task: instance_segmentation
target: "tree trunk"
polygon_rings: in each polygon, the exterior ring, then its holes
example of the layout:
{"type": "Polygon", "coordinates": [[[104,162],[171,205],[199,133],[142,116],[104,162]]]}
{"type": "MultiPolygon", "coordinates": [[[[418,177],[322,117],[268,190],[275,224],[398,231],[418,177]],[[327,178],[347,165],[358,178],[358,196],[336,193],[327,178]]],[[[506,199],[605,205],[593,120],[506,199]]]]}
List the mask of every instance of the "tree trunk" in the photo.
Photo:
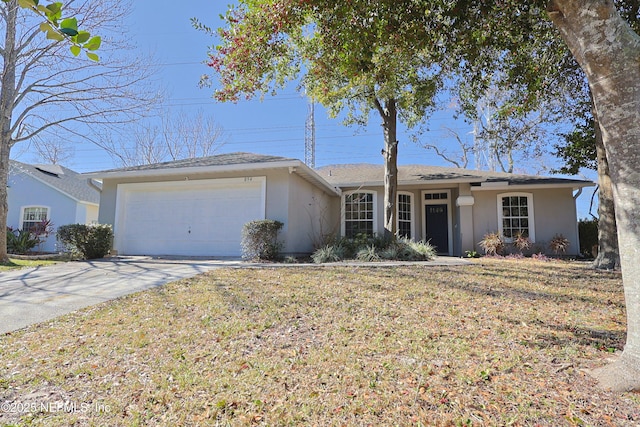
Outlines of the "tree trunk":
{"type": "Polygon", "coordinates": [[[16,67],[16,33],[17,11],[18,7],[16,1],[12,0],[5,5],[6,11],[5,46],[3,54],[3,69],[0,78],[0,263],[8,263],[8,258],[6,242],[7,235],[8,195],[7,191],[9,167],[10,151],[13,144],[12,133],[12,120],[15,97],[16,67]]]}
{"type": "Polygon", "coordinates": [[[384,220],[385,238],[393,238],[396,234],[397,226],[396,221],[397,177],[397,153],[398,149],[397,134],[397,112],[395,100],[386,100],[386,104],[381,111],[383,123],[385,146],[383,153],[384,161],[384,220]]]}
{"type": "Polygon", "coordinates": [[[619,14],[612,0],[552,0],[548,7],[549,15],[586,75],[593,95],[595,110],[600,123],[603,143],[609,163],[618,232],[618,239],[627,315],[627,339],[624,350],[617,361],[593,372],[602,387],[618,391],[640,390],[640,264],[637,259],[640,240],[640,69],[640,38],[619,14]]]}
{"type": "Polygon", "coordinates": [[[10,149],[2,143],[0,143],[0,264],[5,264],[9,262],[7,250],[7,230],[8,206],[7,202],[8,198],[8,183],[9,161],[9,153],[10,149]]]}
{"type": "Polygon", "coordinates": [[[597,159],[597,167],[599,187],[598,194],[599,201],[598,210],[598,254],[593,264],[594,268],[599,269],[610,270],[619,267],[620,261],[618,247],[617,229],[615,217],[615,212],[613,196],[613,189],[610,176],[610,172],[598,119],[594,111],[594,124],[597,159]]]}

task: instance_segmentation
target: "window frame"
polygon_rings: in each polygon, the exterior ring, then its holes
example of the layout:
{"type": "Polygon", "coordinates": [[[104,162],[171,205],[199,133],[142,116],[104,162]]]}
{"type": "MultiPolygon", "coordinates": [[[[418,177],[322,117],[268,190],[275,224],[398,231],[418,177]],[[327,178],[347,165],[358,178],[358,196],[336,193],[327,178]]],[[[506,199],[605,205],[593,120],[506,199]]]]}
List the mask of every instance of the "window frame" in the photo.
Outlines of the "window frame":
{"type": "Polygon", "coordinates": [[[533,194],[524,192],[512,192],[508,193],[501,193],[497,195],[497,207],[498,229],[500,235],[507,243],[511,243],[513,241],[513,237],[506,237],[504,234],[504,224],[503,224],[505,217],[503,214],[503,199],[510,197],[525,197],[527,200],[527,216],[522,216],[514,217],[510,215],[506,218],[516,218],[520,219],[525,218],[528,220],[529,239],[533,244],[536,240],[535,226],[534,205],[533,194]]]}
{"type": "Polygon", "coordinates": [[[396,210],[396,229],[399,236],[400,236],[400,223],[405,222],[409,223],[409,239],[415,239],[415,208],[414,210],[415,202],[414,203],[415,197],[414,193],[406,191],[397,191],[396,210]],[[400,196],[409,196],[409,221],[401,220],[400,215],[400,196]]]}
{"type": "MultiPolygon", "coordinates": [[[[375,191],[361,190],[355,190],[343,193],[341,203],[341,235],[345,237],[356,237],[354,236],[346,236],[346,222],[357,222],[354,220],[347,220],[346,207],[347,197],[356,194],[366,194],[372,196],[372,219],[370,220],[372,224],[372,235],[375,236],[378,230],[377,207],[377,194],[375,191]]],[[[359,222],[365,220],[357,220],[359,222]]]]}
{"type": "Polygon", "coordinates": [[[26,221],[26,222],[35,224],[42,221],[50,221],[51,209],[49,206],[41,205],[24,205],[26,206],[21,206],[20,210],[19,227],[20,231],[24,229],[25,218],[25,214],[28,209],[42,209],[46,210],[46,216],[44,220],[41,219],[37,221],[26,221]]]}

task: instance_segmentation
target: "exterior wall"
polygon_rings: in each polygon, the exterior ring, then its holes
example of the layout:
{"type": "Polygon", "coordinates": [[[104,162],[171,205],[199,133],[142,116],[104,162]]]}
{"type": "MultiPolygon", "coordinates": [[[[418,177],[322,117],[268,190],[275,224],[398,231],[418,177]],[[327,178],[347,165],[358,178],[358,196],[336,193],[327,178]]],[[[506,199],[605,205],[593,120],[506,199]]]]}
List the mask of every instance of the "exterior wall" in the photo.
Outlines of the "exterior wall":
{"type": "Polygon", "coordinates": [[[118,184],[131,183],[174,181],[208,179],[255,177],[266,176],[266,201],[265,218],[284,222],[283,228],[279,234],[279,238],[284,244],[282,251],[285,254],[309,253],[313,251],[312,229],[318,226],[313,224],[313,215],[324,210],[329,211],[337,209],[326,206],[331,205],[332,199],[339,198],[329,196],[294,173],[289,173],[288,169],[283,168],[275,170],[258,170],[254,172],[247,172],[208,173],[193,175],[148,177],[144,178],[112,179],[104,179],[98,219],[99,223],[115,225],[118,184]]]}
{"type": "Polygon", "coordinates": [[[88,205],[87,203],[86,208],[85,223],[88,224],[93,224],[98,222],[99,210],[99,205],[88,205]]]}
{"type": "Polygon", "coordinates": [[[498,231],[498,204],[497,199],[500,194],[515,192],[529,193],[533,195],[535,234],[535,241],[531,251],[536,252],[551,253],[548,244],[555,234],[561,234],[569,240],[570,244],[566,255],[579,255],[579,242],[577,228],[577,211],[572,189],[568,188],[521,190],[514,186],[514,188],[507,190],[473,191],[475,202],[473,207],[474,211],[474,239],[477,251],[482,252],[477,244],[485,234],[498,231]]]}
{"type": "MultiPolygon", "coordinates": [[[[21,221],[21,208],[27,206],[41,206],[49,208],[49,218],[56,230],[58,226],[76,223],[77,216],[76,213],[78,203],[68,196],[37,180],[26,174],[12,174],[9,176],[8,189],[8,205],[9,209],[8,214],[7,225],[14,228],[19,228],[21,221]]],[[[57,240],[54,232],[40,247],[33,248],[36,250],[48,252],[53,252],[57,250],[57,240]]]]}
{"type": "Polygon", "coordinates": [[[115,216],[117,189],[117,181],[113,180],[104,180],[102,184],[102,190],[100,196],[100,201],[98,217],[98,223],[103,224],[109,224],[113,226],[115,221],[115,216]]]}
{"type": "Polygon", "coordinates": [[[85,203],[76,203],[76,215],[74,223],[81,224],[88,224],[97,223],[98,219],[99,206],[97,205],[85,203]]]}
{"type": "Polygon", "coordinates": [[[340,211],[340,198],[334,195],[329,195],[293,173],[289,181],[288,223],[286,228],[287,242],[284,252],[290,254],[309,254],[322,245],[329,236],[333,236],[339,231],[340,223],[337,215],[340,211]]]}

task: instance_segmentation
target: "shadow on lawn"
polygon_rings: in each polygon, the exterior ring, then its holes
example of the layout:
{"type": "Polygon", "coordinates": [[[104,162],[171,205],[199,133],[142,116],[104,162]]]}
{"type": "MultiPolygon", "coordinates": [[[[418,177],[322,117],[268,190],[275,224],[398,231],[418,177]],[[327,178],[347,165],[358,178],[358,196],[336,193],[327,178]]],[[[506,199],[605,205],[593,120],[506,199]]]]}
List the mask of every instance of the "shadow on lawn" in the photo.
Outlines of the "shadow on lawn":
{"type": "MultiPolygon", "coordinates": [[[[575,326],[564,324],[554,324],[538,319],[529,323],[529,326],[538,327],[538,332],[534,332],[529,336],[524,335],[519,341],[519,343],[535,349],[556,347],[559,348],[564,348],[576,345],[591,347],[604,351],[622,351],[626,340],[626,332],[622,330],[600,330],[575,326]]],[[[503,316],[498,317],[502,322],[519,327],[523,324],[521,320],[503,316]]]]}
{"type": "MultiPolygon", "coordinates": [[[[602,289],[592,286],[588,288],[583,285],[592,279],[614,280],[618,277],[607,275],[599,278],[600,272],[586,271],[582,275],[578,275],[579,270],[566,274],[562,277],[554,270],[552,275],[534,269],[526,274],[515,276],[512,268],[506,268],[498,270],[494,273],[481,272],[477,276],[471,278],[468,267],[464,269],[448,269],[446,273],[455,276],[446,282],[446,287],[455,289],[474,294],[499,298],[518,299],[529,302],[534,301],[543,301],[559,303],[579,303],[612,306],[618,309],[625,309],[624,300],[613,301],[596,294],[592,296],[584,295],[585,291],[596,293],[609,293],[615,291],[615,287],[610,285],[603,285],[602,289]],[[521,287],[512,284],[520,280],[526,280],[529,286],[521,287]],[[530,282],[533,277],[538,281],[537,286],[542,289],[538,290],[530,289],[537,285],[530,282]],[[549,287],[549,292],[543,289],[549,287]]],[[[620,293],[623,287],[620,283],[620,293]]]]}

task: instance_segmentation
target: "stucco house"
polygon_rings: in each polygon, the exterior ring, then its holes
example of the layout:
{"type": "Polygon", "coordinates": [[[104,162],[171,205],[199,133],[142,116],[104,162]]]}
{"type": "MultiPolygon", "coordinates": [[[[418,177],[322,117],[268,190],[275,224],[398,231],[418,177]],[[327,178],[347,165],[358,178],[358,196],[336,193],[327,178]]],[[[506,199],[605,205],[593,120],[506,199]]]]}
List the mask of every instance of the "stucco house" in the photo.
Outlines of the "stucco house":
{"type": "Polygon", "coordinates": [[[10,160],[10,167],[8,177],[8,212],[7,225],[15,229],[25,229],[41,221],[51,220],[54,233],[49,236],[38,249],[48,252],[57,252],[57,245],[55,230],[58,226],[77,223],[86,224],[97,222],[100,196],[100,190],[99,183],[89,179],[81,174],[59,165],[32,165],[10,160]]]}
{"type": "MultiPolygon", "coordinates": [[[[234,153],[97,172],[87,175],[102,180],[99,222],[114,225],[114,250],[123,255],[237,256],[241,253],[240,245],[242,225],[254,219],[274,219],[285,223],[279,235],[285,254],[311,253],[328,235],[337,234],[351,236],[362,232],[380,235],[383,231],[383,166],[366,164],[329,166],[313,170],[297,159],[246,153],[234,153]]],[[[486,172],[416,165],[399,167],[398,186],[398,229],[400,233],[416,240],[429,240],[444,255],[461,256],[467,250],[474,250],[486,232],[498,232],[508,237],[518,232],[526,233],[544,251],[544,246],[555,234],[562,233],[571,243],[569,254],[579,253],[575,196],[584,187],[594,185],[590,181],[486,172]]]]}

